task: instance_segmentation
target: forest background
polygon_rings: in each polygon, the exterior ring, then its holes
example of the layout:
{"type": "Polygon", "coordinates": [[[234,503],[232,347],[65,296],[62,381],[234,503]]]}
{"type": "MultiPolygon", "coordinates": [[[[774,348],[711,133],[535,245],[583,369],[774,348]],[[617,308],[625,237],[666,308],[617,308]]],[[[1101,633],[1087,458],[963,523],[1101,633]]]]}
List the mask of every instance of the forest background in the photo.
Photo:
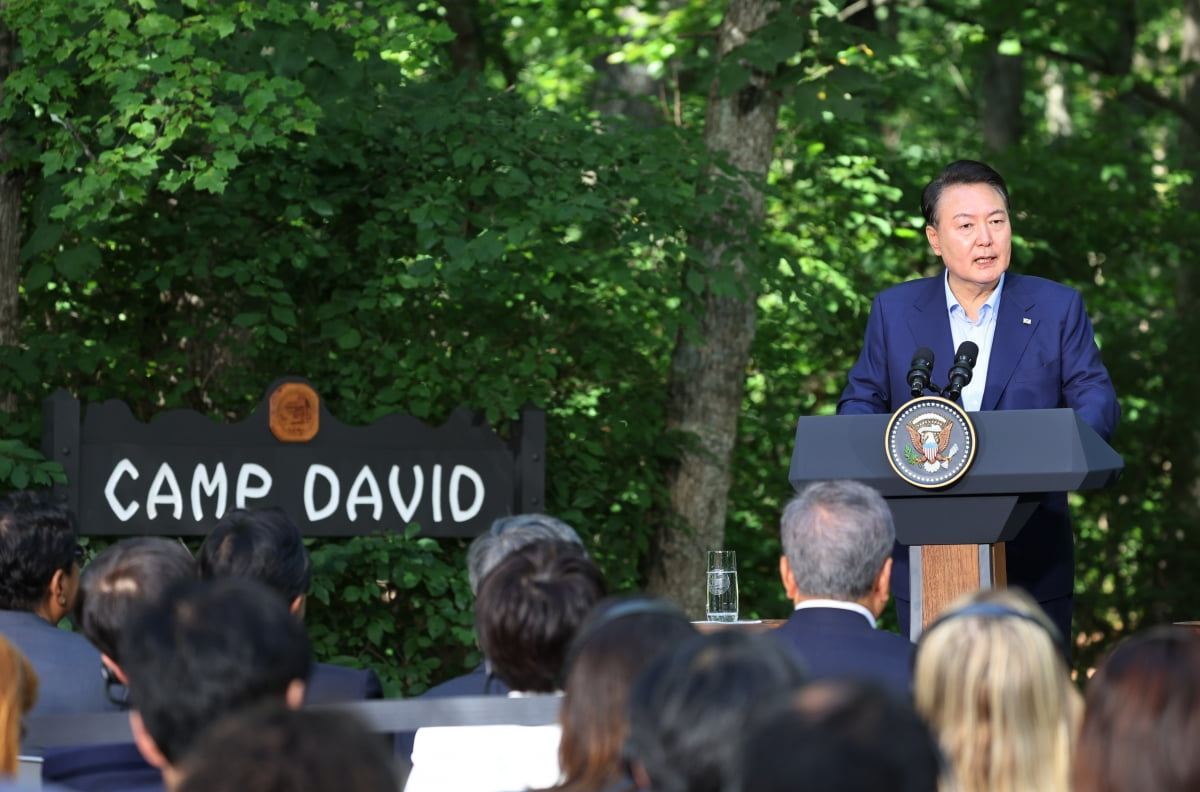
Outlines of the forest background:
{"type": "MultiPolygon", "coordinates": [[[[236,422],[279,375],[308,377],[338,418],[358,425],[397,411],[437,425],[459,404],[475,409],[504,434],[527,399],[548,412],[547,510],[576,526],[616,590],[646,589],[701,609],[703,550],[723,545],[739,551],[743,617],[785,617],[788,607],[778,581],[778,512],[792,493],[786,478],[797,417],[832,412],[860,342],[871,297],[883,287],[941,269],[925,244],[918,191],[947,161],[985,158],[1008,178],[1014,206],[1014,270],[1058,279],[1082,290],[1125,414],[1113,442],[1128,464],[1117,486],[1072,497],[1077,538],[1076,664],[1084,670],[1120,636],[1147,624],[1197,618],[1200,348],[1198,329],[1200,0],[919,0],[855,2],[486,0],[335,2],[193,0],[0,0],[0,489],[48,486],[59,472],[39,454],[41,399],[64,386],[86,403],[121,398],[143,419],[179,406],[236,422]]],[[[399,525],[388,535],[311,542],[318,573],[308,620],[319,656],[377,668],[391,694],[413,694],[477,661],[462,541],[422,539],[399,525]]]]}

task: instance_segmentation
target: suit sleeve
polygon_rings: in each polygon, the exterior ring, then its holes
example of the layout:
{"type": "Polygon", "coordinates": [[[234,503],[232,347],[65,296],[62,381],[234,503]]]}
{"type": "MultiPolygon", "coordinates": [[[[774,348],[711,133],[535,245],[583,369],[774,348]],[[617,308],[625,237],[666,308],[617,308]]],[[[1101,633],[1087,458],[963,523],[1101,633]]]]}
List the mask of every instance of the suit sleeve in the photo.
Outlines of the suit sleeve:
{"type": "Polygon", "coordinates": [[[1095,342],[1093,328],[1081,295],[1074,291],[1068,306],[1061,345],[1062,375],[1062,395],[1065,406],[1073,408],[1087,424],[1106,440],[1110,439],[1120,415],[1120,408],[1112,381],[1101,359],[1099,350],[1095,342]]]}
{"type": "Polygon", "coordinates": [[[837,410],[838,414],[868,414],[891,413],[893,401],[891,392],[887,339],[883,304],[880,297],[876,295],[868,318],[863,346],[858,358],[850,370],[848,383],[842,394],[837,410]]]}

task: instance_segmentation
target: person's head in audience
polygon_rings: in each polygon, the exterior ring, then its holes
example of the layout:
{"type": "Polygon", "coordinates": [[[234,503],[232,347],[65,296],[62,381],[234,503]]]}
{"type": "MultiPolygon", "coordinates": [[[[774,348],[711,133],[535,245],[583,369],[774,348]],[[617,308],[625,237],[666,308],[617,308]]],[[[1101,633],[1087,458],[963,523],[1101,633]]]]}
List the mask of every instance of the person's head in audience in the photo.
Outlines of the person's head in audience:
{"type": "Polygon", "coordinates": [[[781,519],[781,536],[783,551],[780,561],[780,574],[787,596],[796,604],[811,599],[826,599],[860,603],[878,618],[888,603],[895,530],[890,509],[878,491],[862,483],[846,480],[812,482],[786,506],[781,519]]]}
{"type": "Polygon", "coordinates": [[[916,706],[930,724],[944,750],[961,792],[1067,792],[1070,760],[1081,708],[1079,695],[1069,678],[1060,637],[1051,621],[1029,595],[1018,589],[976,591],[958,600],[922,633],[916,656],[914,693],[916,706]]]}
{"type": "Polygon", "coordinates": [[[579,545],[570,542],[539,540],[512,551],[481,580],[475,610],[475,623],[481,649],[490,662],[493,672],[512,690],[526,692],[551,692],[560,689],[568,646],[590,610],[607,592],[601,571],[579,545]]]}
{"type": "Polygon", "coordinates": [[[35,671],[21,652],[4,638],[0,636],[0,729],[4,730],[0,741],[0,776],[15,776],[18,770],[20,746],[22,735],[22,719],[33,707],[37,700],[39,681],[35,671]]]}
{"type": "Polygon", "coordinates": [[[216,523],[200,547],[197,556],[201,576],[206,579],[226,577],[245,577],[260,581],[279,593],[288,603],[294,613],[303,617],[307,595],[312,582],[312,564],[299,527],[283,509],[273,508],[239,509],[229,512],[216,523]]]}
{"type": "Polygon", "coordinates": [[[226,717],[204,733],[179,767],[177,792],[398,792],[400,779],[389,753],[355,716],[334,710],[294,710],[277,704],[258,707],[226,717]]]}
{"type": "Polygon", "coordinates": [[[932,733],[910,703],[867,681],[824,680],[807,684],[743,734],[739,780],[736,792],[917,792],[938,792],[942,769],[940,753],[932,733]]]}
{"type": "Polygon", "coordinates": [[[799,660],[785,645],[762,635],[728,629],[687,639],[656,659],[638,679],[631,694],[629,735],[626,744],[626,757],[640,788],[660,792],[721,792],[732,788],[739,765],[741,735],[769,705],[789,695],[806,680],[799,660]]]}
{"type": "Polygon", "coordinates": [[[467,559],[469,583],[473,593],[478,595],[480,582],[509,553],[535,541],[565,541],[582,546],[581,539],[572,527],[560,519],[541,513],[529,513],[503,517],[495,520],[488,531],[476,537],[469,546],[467,559]]]}
{"type": "Polygon", "coordinates": [[[73,515],[64,505],[49,497],[26,491],[17,491],[0,500],[0,610],[32,612],[55,625],[73,610],[79,584],[81,554],[73,515]]]}
{"type": "Polygon", "coordinates": [[[1087,684],[1084,715],[1074,761],[1072,792],[1193,792],[1200,789],[1200,635],[1180,627],[1162,626],[1140,633],[1119,644],[1102,661],[1095,675],[1087,684]]]}
{"type": "Polygon", "coordinates": [[[113,680],[125,682],[119,648],[120,638],[135,611],[145,603],[158,600],[169,587],[182,580],[193,580],[197,578],[196,562],[186,547],[180,542],[159,537],[136,537],[120,541],[99,552],[82,572],[76,609],[76,619],[81,632],[100,652],[108,677],[110,694],[115,686],[113,680]]]}
{"type": "Polygon", "coordinates": [[[310,664],[310,646],[304,627],[278,595],[259,582],[241,577],[210,581],[189,581],[174,585],[163,597],[140,608],[120,638],[120,657],[129,682],[131,726],[138,749],[150,764],[163,770],[168,787],[177,779],[175,769],[203,729],[225,715],[271,701],[298,708],[303,701],[304,687],[310,664]]]}
{"type": "Polygon", "coordinates": [[[566,671],[565,693],[560,711],[562,731],[559,756],[563,779],[551,792],[598,792],[609,789],[627,777],[623,751],[628,729],[628,707],[631,688],[640,673],[663,652],[696,634],[696,629],[678,608],[665,601],[635,596],[614,598],[601,602],[589,615],[570,646],[566,671]]]}

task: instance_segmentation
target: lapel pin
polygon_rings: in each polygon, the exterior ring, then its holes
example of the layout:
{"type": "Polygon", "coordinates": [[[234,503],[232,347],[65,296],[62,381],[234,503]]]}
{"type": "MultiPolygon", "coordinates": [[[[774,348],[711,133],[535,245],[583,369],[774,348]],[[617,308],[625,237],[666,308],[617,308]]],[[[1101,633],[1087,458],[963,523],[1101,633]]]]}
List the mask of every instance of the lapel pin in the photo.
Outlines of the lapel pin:
{"type": "Polygon", "coordinates": [[[1032,320],[1028,317],[1024,317],[1021,322],[1025,325],[1030,325],[1032,324],[1032,320]]]}

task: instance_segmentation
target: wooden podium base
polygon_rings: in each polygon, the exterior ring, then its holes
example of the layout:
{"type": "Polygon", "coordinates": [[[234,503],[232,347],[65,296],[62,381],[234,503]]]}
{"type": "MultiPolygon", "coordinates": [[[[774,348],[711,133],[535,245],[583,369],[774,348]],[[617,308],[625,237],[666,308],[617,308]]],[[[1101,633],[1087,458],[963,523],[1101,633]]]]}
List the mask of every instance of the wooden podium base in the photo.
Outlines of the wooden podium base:
{"type": "Polygon", "coordinates": [[[964,594],[981,589],[1006,587],[1005,543],[987,544],[909,546],[911,603],[910,638],[915,642],[923,630],[943,612],[949,604],[964,594]]]}

